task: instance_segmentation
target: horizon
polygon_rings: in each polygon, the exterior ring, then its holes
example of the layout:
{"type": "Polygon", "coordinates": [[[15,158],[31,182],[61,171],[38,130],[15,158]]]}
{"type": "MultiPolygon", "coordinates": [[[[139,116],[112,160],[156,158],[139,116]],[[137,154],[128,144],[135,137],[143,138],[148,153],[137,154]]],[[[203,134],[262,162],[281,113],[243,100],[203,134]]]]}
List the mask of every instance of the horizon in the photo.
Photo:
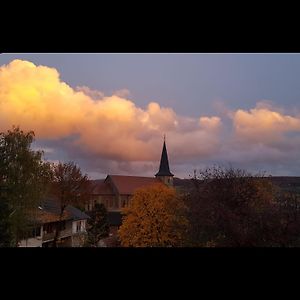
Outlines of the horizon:
{"type": "Polygon", "coordinates": [[[187,179],[195,170],[203,169],[212,165],[229,166],[247,170],[252,173],[264,172],[275,177],[300,177],[300,171],[300,107],[299,103],[300,93],[300,54],[247,54],[243,53],[213,54],[166,54],[76,54],[0,54],[0,130],[5,131],[15,125],[26,131],[33,130],[37,136],[33,148],[44,150],[46,159],[53,162],[72,160],[93,179],[101,179],[108,174],[151,177],[157,172],[165,133],[171,172],[178,178],[187,179]]]}

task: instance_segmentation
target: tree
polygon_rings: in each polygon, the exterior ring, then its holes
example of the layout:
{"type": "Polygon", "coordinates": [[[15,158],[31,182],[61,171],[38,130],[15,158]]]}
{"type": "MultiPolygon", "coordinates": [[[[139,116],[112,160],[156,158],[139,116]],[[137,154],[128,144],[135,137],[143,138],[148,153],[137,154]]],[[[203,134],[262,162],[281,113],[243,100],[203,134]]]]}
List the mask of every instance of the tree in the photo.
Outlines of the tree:
{"type": "Polygon", "coordinates": [[[31,226],[33,217],[32,213],[36,208],[47,191],[47,187],[51,177],[50,164],[42,160],[43,151],[33,151],[30,146],[34,140],[34,132],[32,131],[25,133],[18,127],[14,127],[9,131],[0,133],[0,178],[1,216],[1,226],[6,229],[2,236],[1,245],[16,246],[21,239],[25,237],[31,226]]]}
{"type": "Polygon", "coordinates": [[[62,225],[62,221],[65,210],[68,205],[72,205],[77,207],[83,210],[85,203],[89,200],[90,194],[90,189],[91,185],[87,175],[83,175],[80,168],[73,162],[63,163],[59,162],[58,164],[53,166],[53,175],[52,194],[59,204],[60,210],[59,225],[55,232],[55,238],[54,236],[53,246],[56,247],[57,242],[62,225]]]}
{"type": "Polygon", "coordinates": [[[10,226],[8,226],[8,217],[11,212],[9,208],[9,205],[7,199],[3,197],[0,197],[0,247],[8,247],[12,245],[13,236],[12,235],[10,226]]]}
{"type": "Polygon", "coordinates": [[[280,190],[277,196],[277,209],[276,228],[273,230],[276,231],[276,240],[279,246],[284,246],[282,247],[291,246],[300,246],[300,197],[299,193],[292,191],[286,191],[280,190]]]}
{"type": "Polygon", "coordinates": [[[189,212],[190,228],[189,233],[190,245],[195,246],[221,246],[219,247],[233,246],[237,247],[244,246],[266,246],[275,245],[276,233],[274,229],[276,226],[277,207],[276,200],[276,189],[269,180],[261,175],[252,175],[246,171],[232,168],[226,169],[218,167],[213,167],[199,172],[199,175],[192,179],[194,184],[193,188],[186,196],[186,204],[190,208],[189,212]]]}
{"type": "Polygon", "coordinates": [[[109,233],[108,215],[105,207],[102,203],[100,204],[96,203],[93,211],[89,213],[90,218],[88,221],[87,236],[86,245],[89,246],[97,247],[98,244],[101,239],[107,237],[109,233]]]}
{"type": "Polygon", "coordinates": [[[157,184],[149,187],[138,189],[134,194],[130,205],[123,210],[124,215],[122,224],[119,230],[119,235],[122,246],[137,247],[158,247],[179,246],[183,246],[186,231],[188,224],[185,214],[186,214],[186,208],[181,198],[177,195],[175,190],[162,184],[157,184]]]}

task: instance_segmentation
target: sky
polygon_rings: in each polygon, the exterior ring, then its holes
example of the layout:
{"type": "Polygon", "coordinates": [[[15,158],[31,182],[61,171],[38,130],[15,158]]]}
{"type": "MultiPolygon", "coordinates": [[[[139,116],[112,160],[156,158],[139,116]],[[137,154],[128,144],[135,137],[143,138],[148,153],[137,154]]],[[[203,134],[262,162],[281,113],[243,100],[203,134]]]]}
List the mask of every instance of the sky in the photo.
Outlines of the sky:
{"type": "Polygon", "coordinates": [[[207,167],[216,164],[246,169],[253,173],[262,172],[273,175],[300,176],[300,54],[101,54],[0,54],[0,130],[5,131],[17,124],[24,130],[33,130],[36,134],[35,149],[43,149],[47,160],[55,162],[73,160],[92,178],[103,178],[108,174],[153,176],[158,170],[164,134],[166,134],[167,146],[171,171],[176,177],[187,178],[193,174],[193,170],[207,167]]]}

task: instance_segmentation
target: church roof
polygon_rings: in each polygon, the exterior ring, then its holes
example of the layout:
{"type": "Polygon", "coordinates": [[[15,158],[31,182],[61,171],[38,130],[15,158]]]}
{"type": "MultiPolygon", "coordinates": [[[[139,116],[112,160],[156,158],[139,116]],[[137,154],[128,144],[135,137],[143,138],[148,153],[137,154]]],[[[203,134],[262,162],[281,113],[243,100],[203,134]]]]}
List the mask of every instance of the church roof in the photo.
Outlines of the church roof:
{"type": "Polygon", "coordinates": [[[153,177],[148,177],[132,176],[112,175],[108,175],[111,179],[116,188],[117,189],[119,194],[132,195],[136,189],[148,186],[159,183],[162,183],[157,179],[153,177]]]}
{"type": "Polygon", "coordinates": [[[156,176],[174,176],[170,171],[169,167],[168,156],[165,141],[164,142],[162,152],[160,164],[159,170],[157,174],[154,175],[156,176]]]}
{"type": "Polygon", "coordinates": [[[92,194],[97,195],[112,195],[113,193],[110,186],[109,185],[105,180],[106,179],[100,179],[96,180],[93,180],[91,181],[92,185],[92,194]]]}

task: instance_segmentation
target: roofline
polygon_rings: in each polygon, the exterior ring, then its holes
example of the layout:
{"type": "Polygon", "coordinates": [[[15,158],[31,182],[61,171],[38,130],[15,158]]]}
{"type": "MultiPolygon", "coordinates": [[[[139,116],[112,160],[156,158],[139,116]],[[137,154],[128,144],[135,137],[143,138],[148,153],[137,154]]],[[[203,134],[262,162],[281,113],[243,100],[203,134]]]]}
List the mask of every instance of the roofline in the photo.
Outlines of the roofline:
{"type": "Polygon", "coordinates": [[[157,172],[155,175],[155,177],[160,176],[172,176],[172,177],[175,175],[170,172],[170,173],[157,172]]]}
{"type": "Polygon", "coordinates": [[[109,177],[113,176],[122,177],[135,177],[144,178],[155,179],[155,177],[140,176],[138,175],[117,175],[109,174],[108,176],[107,174],[107,178],[109,175],[109,177]]]}

